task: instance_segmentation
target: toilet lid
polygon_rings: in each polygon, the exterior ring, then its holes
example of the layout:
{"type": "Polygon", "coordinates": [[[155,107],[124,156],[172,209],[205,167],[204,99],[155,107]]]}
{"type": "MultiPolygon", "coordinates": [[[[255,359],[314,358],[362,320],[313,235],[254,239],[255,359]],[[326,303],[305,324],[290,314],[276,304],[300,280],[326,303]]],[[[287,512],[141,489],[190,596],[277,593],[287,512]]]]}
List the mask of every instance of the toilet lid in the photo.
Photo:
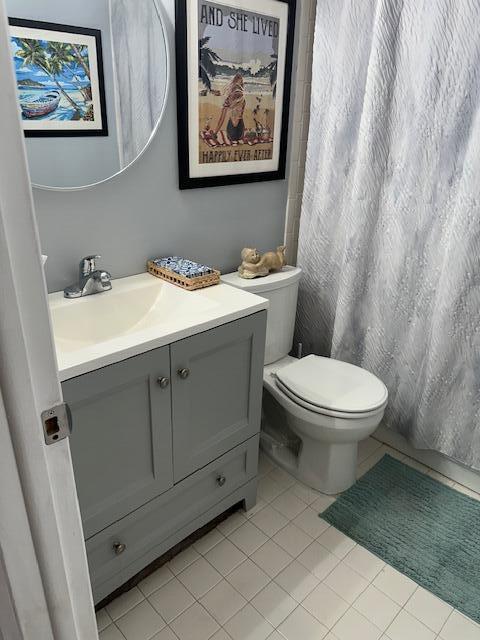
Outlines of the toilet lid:
{"type": "Polygon", "coordinates": [[[357,366],[330,358],[310,355],[280,369],[276,374],[279,381],[293,394],[298,398],[313,406],[343,413],[362,413],[375,410],[385,403],[388,397],[388,391],[384,384],[373,374],[357,366]]]}

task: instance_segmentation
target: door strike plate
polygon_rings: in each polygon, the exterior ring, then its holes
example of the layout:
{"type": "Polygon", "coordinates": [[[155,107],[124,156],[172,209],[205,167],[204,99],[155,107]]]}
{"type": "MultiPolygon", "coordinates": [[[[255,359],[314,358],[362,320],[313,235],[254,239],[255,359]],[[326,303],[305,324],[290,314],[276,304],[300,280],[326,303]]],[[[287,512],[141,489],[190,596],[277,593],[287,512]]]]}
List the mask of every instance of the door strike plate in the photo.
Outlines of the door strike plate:
{"type": "Polygon", "coordinates": [[[67,404],[63,403],[42,412],[41,416],[43,427],[45,441],[47,445],[53,444],[69,436],[71,433],[72,428],[71,423],[71,415],[70,410],[67,404]]]}

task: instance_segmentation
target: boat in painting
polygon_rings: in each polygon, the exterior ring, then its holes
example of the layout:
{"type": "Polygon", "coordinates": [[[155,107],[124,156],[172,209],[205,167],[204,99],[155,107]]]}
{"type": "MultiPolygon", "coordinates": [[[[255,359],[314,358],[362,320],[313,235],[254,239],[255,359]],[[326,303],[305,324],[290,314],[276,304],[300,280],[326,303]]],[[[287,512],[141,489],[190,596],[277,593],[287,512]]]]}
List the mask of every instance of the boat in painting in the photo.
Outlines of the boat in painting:
{"type": "Polygon", "coordinates": [[[46,93],[34,100],[29,102],[21,102],[21,108],[23,116],[27,118],[34,118],[46,115],[54,111],[58,106],[61,96],[59,91],[53,90],[46,93]]]}

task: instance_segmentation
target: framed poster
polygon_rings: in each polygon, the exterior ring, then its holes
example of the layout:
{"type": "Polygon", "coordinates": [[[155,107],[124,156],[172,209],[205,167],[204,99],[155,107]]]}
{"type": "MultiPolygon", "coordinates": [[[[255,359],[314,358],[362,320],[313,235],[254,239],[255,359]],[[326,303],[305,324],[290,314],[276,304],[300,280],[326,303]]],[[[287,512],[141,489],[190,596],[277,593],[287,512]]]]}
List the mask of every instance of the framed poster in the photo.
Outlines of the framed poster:
{"type": "Polygon", "coordinates": [[[176,0],[176,40],[179,179],[181,189],[242,183],[285,178],[285,171],[296,0],[176,0]]]}
{"type": "Polygon", "coordinates": [[[82,136],[108,136],[102,55],[101,34],[100,30],[21,19],[10,18],[10,42],[17,83],[19,104],[24,132],[27,137],[82,136]]]}

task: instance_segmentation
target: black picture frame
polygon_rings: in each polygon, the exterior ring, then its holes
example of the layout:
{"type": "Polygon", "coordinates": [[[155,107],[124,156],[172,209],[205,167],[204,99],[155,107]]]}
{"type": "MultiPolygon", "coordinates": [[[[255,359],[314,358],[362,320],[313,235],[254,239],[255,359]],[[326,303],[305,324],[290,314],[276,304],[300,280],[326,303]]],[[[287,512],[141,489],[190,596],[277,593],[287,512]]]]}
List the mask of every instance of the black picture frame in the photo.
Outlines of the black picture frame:
{"type": "Polygon", "coordinates": [[[74,130],[58,129],[40,130],[24,129],[24,133],[25,137],[73,137],[96,136],[109,136],[108,127],[103,62],[102,39],[100,30],[96,29],[35,20],[8,17],[9,26],[31,29],[35,29],[40,31],[55,31],[82,36],[89,36],[95,39],[96,63],[97,68],[96,81],[96,85],[99,93],[98,100],[100,108],[101,120],[101,127],[93,129],[80,129],[74,130]]]}
{"type": "MultiPolygon", "coordinates": [[[[284,76],[284,89],[282,99],[282,114],[280,136],[278,166],[276,170],[203,177],[191,177],[190,170],[189,127],[188,122],[189,113],[188,76],[188,37],[187,0],[176,0],[176,73],[177,95],[177,118],[179,185],[180,190],[199,188],[232,185],[285,179],[290,106],[292,69],[296,11],[296,0],[275,0],[276,2],[288,5],[288,13],[284,76]]],[[[228,5],[228,0],[218,3],[228,5]]]]}

